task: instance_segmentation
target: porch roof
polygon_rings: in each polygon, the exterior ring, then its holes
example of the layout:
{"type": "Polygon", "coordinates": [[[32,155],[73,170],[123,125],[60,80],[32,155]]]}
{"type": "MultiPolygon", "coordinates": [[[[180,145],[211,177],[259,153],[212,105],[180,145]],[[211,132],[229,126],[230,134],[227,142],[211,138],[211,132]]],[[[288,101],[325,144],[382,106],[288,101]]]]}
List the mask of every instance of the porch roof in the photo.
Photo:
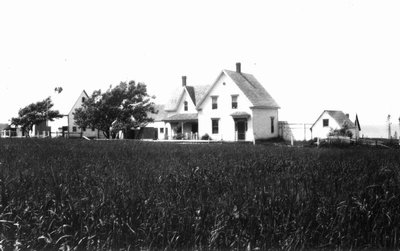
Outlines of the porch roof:
{"type": "Polygon", "coordinates": [[[180,114],[175,114],[168,117],[163,120],[163,121],[167,122],[171,122],[188,121],[197,121],[198,119],[198,114],[196,113],[178,113],[180,114]]]}
{"type": "Polygon", "coordinates": [[[235,112],[230,115],[234,118],[249,118],[251,115],[246,112],[237,111],[239,112],[235,112]]]}

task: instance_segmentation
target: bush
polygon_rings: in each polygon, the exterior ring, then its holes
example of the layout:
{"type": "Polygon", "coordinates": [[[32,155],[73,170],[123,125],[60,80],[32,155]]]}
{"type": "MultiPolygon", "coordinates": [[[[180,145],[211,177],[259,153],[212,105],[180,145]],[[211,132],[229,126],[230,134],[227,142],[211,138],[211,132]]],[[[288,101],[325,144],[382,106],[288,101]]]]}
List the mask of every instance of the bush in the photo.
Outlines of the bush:
{"type": "Polygon", "coordinates": [[[211,138],[207,133],[205,134],[201,137],[201,140],[211,140],[211,138]]]}
{"type": "Polygon", "coordinates": [[[174,135],[173,139],[180,140],[185,139],[185,135],[183,133],[179,133],[175,135],[174,135]]]}

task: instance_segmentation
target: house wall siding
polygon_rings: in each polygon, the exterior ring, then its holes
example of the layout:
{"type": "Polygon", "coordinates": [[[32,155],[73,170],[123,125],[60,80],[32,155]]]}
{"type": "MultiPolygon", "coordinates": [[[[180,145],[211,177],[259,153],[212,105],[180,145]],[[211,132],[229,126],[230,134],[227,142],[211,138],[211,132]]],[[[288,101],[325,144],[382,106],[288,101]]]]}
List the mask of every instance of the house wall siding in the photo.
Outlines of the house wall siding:
{"type": "MultiPolygon", "coordinates": [[[[250,106],[252,105],[234,82],[224,74],[222,74],[206,98],[201,105],[201,109],[198,114],[199,126],[199,136],[201,137],[207,133],[214,140],[223,140],[232,141],[236,140],[235,123],[231,115],[232,113],[240,111],[241,112],[246,112],[251,115],[252,113],[250,106]],[[212,134],[212,123],[211,119],[219,119],[219,130],[218,134],[212,134]],[[238,109],[232,109],[231,103],[232,101],[232,95],[238,95],[238,109]],[[218,96],[218,109],[212,109],[212,96],[218,96]]],[[[252,117],[250,117],[247,123],[246,140],[253,140],[253,128],[252,117]]]]}
{"type": "Polygon", "coordinates": [[[266,139],[271,138],[278,137],[278,110],[276,109],[253,109],[252,111],[253,123],[254,139],[266,139]],[[271,131],[271,117],[274,117],[274,131],[272,134],[271,131]]]}
{"type": "Polygon", "coordinates": [[[338,129],[340,129],[340,127],[336,120],[332,118],[329,114],[325,112],[318,120],[314,125],[312,129],[312,137],[315,138],[315,137],[320,138],[327,138],[328,135],[331,129],[333,130],[338,129]],[[329,119],[329,126],[327,127],[323,127],[323,120],[325,119],[329,119]]]}

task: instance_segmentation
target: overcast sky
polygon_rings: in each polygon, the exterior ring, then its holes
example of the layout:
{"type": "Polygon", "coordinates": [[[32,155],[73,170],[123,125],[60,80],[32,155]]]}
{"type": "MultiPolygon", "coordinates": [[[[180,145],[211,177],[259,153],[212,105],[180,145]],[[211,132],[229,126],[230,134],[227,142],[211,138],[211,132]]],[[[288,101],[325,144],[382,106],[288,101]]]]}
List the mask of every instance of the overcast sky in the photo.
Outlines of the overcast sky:
{"type": "Polygon", "coordinates": [[[7,122],[22,107],[54,94],[55,86],[62,86],[64,91],[57,96],[59,109],[68,112],[83,88],[90,94],[96,89],[105,89],[122,81],[131,80],[147,83],[149,93],[156,96],[159,103],[165,102],[168,93],[181,84],[181,75],[187,75],[189,84],[212,84],[222,69],[234,70],[236,62],[242,62],[242,71],[253,74],[281,106],[279,119],[291,122],[304,122],[313,123],[324,109],[342,110],[353,117],[358,113],[361,124],[385,124],[387,115],[391,113],[394,123],[398,124],[399,110],[400,58],[400,1],[336,0],[236,1],[232,0],[206,1],[170,0],[164,1],[1,1],[0,6],[0,122],[7,122]]]}

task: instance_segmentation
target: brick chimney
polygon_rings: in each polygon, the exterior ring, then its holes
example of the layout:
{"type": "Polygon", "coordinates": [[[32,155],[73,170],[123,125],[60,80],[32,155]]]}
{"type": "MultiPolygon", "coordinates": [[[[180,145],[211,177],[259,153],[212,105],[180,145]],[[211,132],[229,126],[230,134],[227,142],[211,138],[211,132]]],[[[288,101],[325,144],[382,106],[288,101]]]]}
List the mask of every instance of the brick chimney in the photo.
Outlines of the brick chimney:
{"type": "Polygon", "coordinates": [[[349,114],[347,113],[346,112],[346,117],[349,118],[349,114]]]}
{"type": "Polygon", "coordinates": [[[187,78],[186,76],[182,76],[182,86],[185,87],[186,86],[186,82],[187,78]]]}
{"type": "Polygon", "coordinates": [[[238,62],[236,64],[236,71],[237,73],[241,73],[241,64],[242,63],[238,62]]]}

